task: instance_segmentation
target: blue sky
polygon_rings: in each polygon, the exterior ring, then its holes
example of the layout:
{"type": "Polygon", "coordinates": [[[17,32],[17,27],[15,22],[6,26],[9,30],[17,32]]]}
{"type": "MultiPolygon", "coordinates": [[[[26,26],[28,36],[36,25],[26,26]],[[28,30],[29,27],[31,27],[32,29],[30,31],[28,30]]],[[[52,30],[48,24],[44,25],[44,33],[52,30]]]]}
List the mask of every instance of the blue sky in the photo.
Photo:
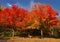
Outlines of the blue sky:
{"type": "Polygon", "coordinates": [[[48,4],[52,5],[52,6],[56,11],[57,9],[60,14],[60,0],[0,0],[0,5],[3,5],[5,7],[9,7],[13,4],[17,4],[20,8],[21,7],[28,9],[32,6],[30,5],[36,2],[37,4],[38,2],[42,4],[48,4]]]}

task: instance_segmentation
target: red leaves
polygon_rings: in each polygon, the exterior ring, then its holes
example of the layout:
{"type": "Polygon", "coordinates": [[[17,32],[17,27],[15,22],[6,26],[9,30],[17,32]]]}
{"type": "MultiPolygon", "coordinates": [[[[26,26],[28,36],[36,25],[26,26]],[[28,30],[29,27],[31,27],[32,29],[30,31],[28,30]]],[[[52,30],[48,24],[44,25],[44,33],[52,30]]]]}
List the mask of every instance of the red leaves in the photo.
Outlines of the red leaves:
{"type": "Polygon", "coordinates": [[[45,5],[37,3],[36,5],[35,3],[33,7],[35,7],[35,10],[31,10],[35,13],[32,14],[36,14],[36,15],[39,21],[40,20],[42,19],[43,22],[46,21],[48,21],[48,24],[50,20],[51,22],[49,23],[53,25],[52,26],[57,24],[58,21],[56,16],[58,15],[58,12],[55,10],[49,5],[45,5]],[[47,20],[47,19],[48,19],[49,20],[47,20]],[[53,21],[52,22],[52,20],[53,20],[53,21]]]}
{"type": "Polygon", "coordinates": [[[22,8],[17,7],[19,6],[13,5],[12,4],[12,8],[6,8],[2,11],[0,13],[0,23],[4,23],[2,24],[7,23],[6,25],[10,24],[8,25],[10,25],[19,27],[23,29],[24,28],[29,27],[25,25],[27,25],[27,23],[34,23],[33,26],[38,25],[38,27],[41,19],[44,23],[46,20],[49,24],[56,25],[58,21],[56,16],[58,15],[58,12],[55,10],[49,5],[38,4],[34,4],[33,8],[35,9],[31,10],[31,12],[28,11],[22,8]]]}
{"type": "Polygon", "coordinates": [[[58,20],[56,19],[52,19],[54,20],[50,20],[49,23],[52,25],[56,25],[58,22],[58,20]]]}
{"type": "Polygon", "coordinates": [[[16,5],[12,5],[12,10],[17,11],[18,10],[18,6],[16,5]]]}

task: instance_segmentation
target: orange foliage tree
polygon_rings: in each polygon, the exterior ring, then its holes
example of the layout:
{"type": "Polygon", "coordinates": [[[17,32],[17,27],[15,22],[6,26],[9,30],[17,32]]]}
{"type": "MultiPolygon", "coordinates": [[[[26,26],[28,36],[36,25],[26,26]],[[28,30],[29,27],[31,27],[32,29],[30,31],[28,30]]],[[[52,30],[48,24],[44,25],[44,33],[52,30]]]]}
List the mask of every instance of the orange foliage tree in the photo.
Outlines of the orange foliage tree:
{"type": "Polygon", "coordinates": [[[46,28],[50,28],[48,27],[56,25],[58,21],[57,16],[58,16],[58,12],[51,7],[50,5],[46,4],[47,5],[43,4],[35,3],[37,4],[34,4],[31,10],[31,11],[33,15],[34,17],[35,15],[35,19],[36,18],[39,23],[40,21],[40,25],[42,25],[46,28]]]}

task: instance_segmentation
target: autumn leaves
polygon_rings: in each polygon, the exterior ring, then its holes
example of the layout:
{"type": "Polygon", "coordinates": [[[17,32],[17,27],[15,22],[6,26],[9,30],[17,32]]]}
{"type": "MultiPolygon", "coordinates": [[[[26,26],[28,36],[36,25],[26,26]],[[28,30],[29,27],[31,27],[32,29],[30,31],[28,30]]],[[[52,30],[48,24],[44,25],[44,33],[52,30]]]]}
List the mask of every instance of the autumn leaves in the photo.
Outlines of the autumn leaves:
{"type": "Polygon", "coordinates": [[[58,12],[51,7],[52,6],[45,4],[47,5],[43,4],[35,3],[31,9],[30,11],[26,10],[15,5],[11,5],[13,6],[10,8],[4,8],[4,10],[1,10],[0,13],[0,25],[7,26],[8,25],[15,26],[17,30],[25,29],[32,28],[32,29],[35,28],[40,28],[41,24],[42,25],[47,28],[48,26],[49,25],[54,26],[52,25],[56,25],[58,21],[56,16],[58,16],[58,12]]]}

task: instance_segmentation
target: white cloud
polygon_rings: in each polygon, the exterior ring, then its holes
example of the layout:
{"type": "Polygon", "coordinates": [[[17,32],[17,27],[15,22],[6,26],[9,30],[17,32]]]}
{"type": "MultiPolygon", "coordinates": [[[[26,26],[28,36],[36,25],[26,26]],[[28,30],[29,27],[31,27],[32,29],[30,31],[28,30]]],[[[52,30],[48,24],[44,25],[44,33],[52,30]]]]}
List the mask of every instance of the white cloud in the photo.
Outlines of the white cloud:
{"type": "Polygon", "coordinates": [[[7,6],[12,7],[12,5],[8,3],[7,2],[7,6]]]}

